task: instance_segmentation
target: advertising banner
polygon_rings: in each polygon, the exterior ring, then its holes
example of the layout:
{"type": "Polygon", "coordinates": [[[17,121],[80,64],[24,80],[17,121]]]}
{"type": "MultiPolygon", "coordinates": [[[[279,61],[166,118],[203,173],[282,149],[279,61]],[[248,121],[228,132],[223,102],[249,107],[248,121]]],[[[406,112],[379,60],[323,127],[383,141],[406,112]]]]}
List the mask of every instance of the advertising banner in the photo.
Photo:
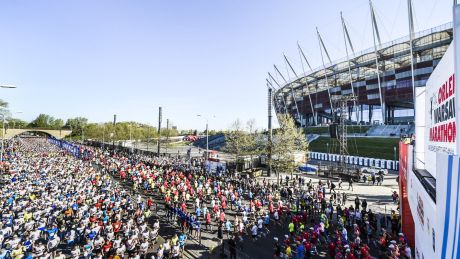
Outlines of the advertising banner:
{"type": "Polygon", "coordinates": [[[400,142],[399,145],[399,152],[400,150],[399,159],[400,159],[399,164],[400,164],[399,171],[399,182],[400,204],[400,212],[402,224],[402,232],[405,233],[411,247],[414,247],[415,241],[415,229],[413,217],[411,211],[409,204],[408,189],[408,173],[412,171],[412,156],[408,155],[413,153],[411,151],[413,146],[400,142]]]}
{"type": "Polygon", "coordinates": [[[455,119],[456,115],[455,106],[455,87],[454,64],[454,48],[452,43],[431,75],[426,84],[425,103],[425,111],[420,111],[425,113],[425,169],[436,178],[436,153],[440,153],[455,154],[456,145],[455,141],[456,137],[456,124],[455,119]]]}
{"type": "MultiPolygon", "coordinates": [[[[392,170],[399,170],[399,161],[387,160],[378,159],[363,157],[345,156],[345,163],[347,164],[354,165],[367,166],[385,169],[392,170]]],[[[340,162],[340,155],[335,154],[331,154],[316,152],[309,152],[309,157],[313,159],[325,161],[340,162]]]]}
{"type": "Polygon", "coordinates": [[[437,233],[436,222],[437,217],[436,210],[436,205],[412,170],[407,171],[408,195],[408,200],[414,224],[415,228],[415,234],[416,238],[415,243],[415,258],[435,258],[437,247],[435,242],[437,233]]]}
{"type": "Polygon", "coordinates": [[[444,153],[437,154],[438,176],[436,179],[436,189],[441,191],[436,191],[437,207],[436,236],[436,257],[432,258],[460,258],[460,216],[459,214],[460,210],[459,205],[460,201],[459,197],[460,189],[460,180],[459,176],[460,168],[459,166],[460,160],[459,156],[448,155],[444,153]]]}

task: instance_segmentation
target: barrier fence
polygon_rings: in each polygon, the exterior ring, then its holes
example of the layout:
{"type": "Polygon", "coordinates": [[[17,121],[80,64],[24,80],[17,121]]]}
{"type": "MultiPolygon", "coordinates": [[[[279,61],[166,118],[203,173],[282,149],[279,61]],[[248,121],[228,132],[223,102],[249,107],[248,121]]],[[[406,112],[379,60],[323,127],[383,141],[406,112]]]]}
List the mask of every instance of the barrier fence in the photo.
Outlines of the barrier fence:
{"type": "MultiPolygon", "coordinates": [[[[390,160],[373,158],[353,156],[345,156],[345,162],[346,164],[362,166],[373,167],[378,168],[399,171],[399,161],[390,160]]],[[[309,152],[309,158],[322,161],[340,162],[340,154],[333,154],[318,152],[309,152]]]]}
{"type": "Polygon", "coordinates": [[[84,159],[89,158],[92,156],[92,152],[89,150],[85,148],[66,141],[57,139],[50,137],[49,136],[48,140],[50,143],[55,145],[65,150],[70,153],[75,157],[84,159]]]}

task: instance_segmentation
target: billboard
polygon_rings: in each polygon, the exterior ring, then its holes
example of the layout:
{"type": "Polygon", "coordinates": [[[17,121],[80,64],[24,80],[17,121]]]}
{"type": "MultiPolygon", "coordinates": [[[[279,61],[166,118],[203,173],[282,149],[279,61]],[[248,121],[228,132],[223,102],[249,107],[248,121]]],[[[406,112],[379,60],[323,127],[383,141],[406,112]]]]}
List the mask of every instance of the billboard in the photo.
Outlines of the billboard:
{"type": "Polygon", "coordinates": [[[408,161],[414,157],[411,155],[413,146],[406,144],[401,141],[399,144],[399,152],[400,150],[399,159],[399,182],[400,204],[400,209],[402,232],[407,236],[410,246],[414,248],[415,236],[414,222],[409,204],[408,178],[408,173],[412,171],[412,161],[408,161]]]}
{"type": "Polygon", "coordinates": [[[460,209],[459,205],[460,201],[460,179],[459,175],[460,169],[460,157],[441,153],[437,155],[439,175],[436,180],[436,189],[441,191],[437,191],[436,196],[437,201],[436,242],[436,250],[437,254],[436,258],[460,258],[460,209]]]}
{"type": "Polygon", "coordinates": [[[451,44],[436,68],[431,75],[426,84],[425,93],[425,110],[420,109],[415,112],[424,112],[425,116],[425,130],[424,135],[425,145],[424,149],[425,155],[425,169],[436,178],[436,153],[440,152],[450,154],[455,154],[456,145],[455,141],[456,137],[455,106],[455,87],[454,64],[454,44],[451,44]]]}
{"type": "Polygon", "coordinates": [[[412,170],[407,172],[408,195],[408,199],[415,229],[415,258],[437,258],[436,255],[437,248],[435,239],[437,230],[436,226],[437,222],[436,205],[432,198],[429,195],[420,181],[412,170]]]}

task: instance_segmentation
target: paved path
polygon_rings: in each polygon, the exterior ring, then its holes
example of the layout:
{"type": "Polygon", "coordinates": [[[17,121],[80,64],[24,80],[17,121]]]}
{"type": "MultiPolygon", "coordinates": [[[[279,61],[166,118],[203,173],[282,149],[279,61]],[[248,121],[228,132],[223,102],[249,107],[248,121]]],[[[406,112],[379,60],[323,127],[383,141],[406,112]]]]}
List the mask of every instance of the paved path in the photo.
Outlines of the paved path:
{"type": "MultiPolygon", "coordinates": [[[[386,176],[382,186],[374,186],[361,183],[354,183],[354,191],[348,190],[348,183],[342,183],[342,189],[338,189],[337,192],[346,192],[348,195],[348,201],[346,202],[346,206],[354,205],[354,199],[357,195],[362,199],[367,199],[368,207],[373,211],[379,213],[389,214],[391,210],[397,207],[392,201],[391,195],[394,190],[398,191],[398,185],[396,181],[397,174],[393,173],[386,176]]],[[[283,236],[289,233],[288,228],[288,223],[286,222],[280,226],[275,225],[270,228],[270,232],[264,232],[257,240],[253,240],[249,237],[239,243],[239,244],[247,258],[271,258],[273,251],[274,237],[278,237],[281,241],[283,236]]],[[[298,175],[305,178],[307,183],[311,179],[313,184],[317,184],[320,179],[324,182],[325,178],[316,177],[315,175],[310,175],[303,173],[296,174],[292,174],[295,176],[298,175]]],[[[258,179],[262,181],[264,178],[272,182],[276,182],[276,176],[270,177],[259,177],[258,179]]],[[[319,255],[315,258],[324,258],[328,256],[324,251],[320,251],[319,255]]],[[[286,174],[279,175],[284,178],[286,174]]],[[[334,182],[338,187],[337,181],[333,181],[334,182]]],[[[218,256],[214,258],[219,258],[218,256]]]]}
{"type": "MultiPolygon", "coordinates": [[[[354,191],[348,190],[348,183],[344,182],[341,189],[337,188],[337,192],[346,192],[348,195],[348,200],[346,206],[354,205],[354,199],[357,195],[361,199],[367,199],[368,207],[375,212],[390,214],[391,209],[396,209],[396,205],[393,204],[391,197],[393,191],[398,191],[398,185],[396,181],[397,173],[391,173],[386,176],[382,186],[375,186],[362,183],[354,183],[354,191]]],[[[242,239],[238,243],[241,253],[239,253],[239,258],[270,258],[273,252],[272,248],[274,237],[281,237],[288,233],[287,222],[279,226],[274,226],[270,227],[270,232],[263,232],[256,241],[250,238],[242,239]]],[[[189,238],[186,243],[186,251],[183,258],[220,258],[219,253],[210,253],[214,248],[218,246],[218,240],[216,237],[217,224],[213,221],[213,231],[208,231],[203,228],[201,236],[201,242],[193,238],[189,238]]],[[[167,239],[171,238],[174,234],[179,233],[179,227],[173,222],[168,222],[166,218],[166,213],[164,209],[164,203],[161,197],[156,194],[143,194],[143,198],[151,197],[158,203],[158,211],[153,216],[151,220],[151,225],[156,219],[160,219],[160,232],[156,247],[167,239]]],[[[320,179],[326,180],[313,174],[297,173],[294,174],[304,178],[306,183],[311,179],[314,184],[317,184],[320,179]]],[[[236,212],[228,210],[225,215],[233,222],[236,212]]],[[[276,182],[276,176],[270,177],[259,177],[258,180],[266,179],[271,182],[276,182]]],[[[130,182],[126,182],[121,185],[128,190],[132,190],[130,182]]],[[[193,205],[191,201],[188,205],[189,212],[193,210],[193,205]]],[[[285,178],[286,174],[281,174],[280,177],[285,178]]],[[[198,153],[196,147],[193,153],[198,153]]],[[[337,181],[333,180],[337,187],[338,187],[337,181]]],[[[325,254],[320,254],[320,257],[325,257],[325,254]]],[[[224,250],[228,252],[228,248],[224,247],[224,250]]]]}

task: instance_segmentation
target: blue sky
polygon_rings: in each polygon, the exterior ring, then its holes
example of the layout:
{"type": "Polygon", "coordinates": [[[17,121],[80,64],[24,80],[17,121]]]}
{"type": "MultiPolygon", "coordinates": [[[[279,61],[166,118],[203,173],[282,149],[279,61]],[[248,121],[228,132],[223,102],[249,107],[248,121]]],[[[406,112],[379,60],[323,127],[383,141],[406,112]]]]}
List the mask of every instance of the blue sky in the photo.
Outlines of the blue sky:
{"type": "MultiPolygon", "coordinates": [[[[286,69],[282,58],[285,53],[299,74],[302,70],[295,42],[300,42],[314,68],[322,65],[314,27],[318,26],[332,59],[345,57],[339,12],[343,11],[356,51],[373,47],[368,0],[291,1],[248,0],[118,1],[0,1],[0,83],[16,84],[18,89],[0,89],[0,97],[10,103],[11,111],[23,111],[17,117],[30,121],[41,112],[65,119],[70,117],[83,116],[94,122],[110,121],[115,113],[120,121],[132,120],[155,125],[158,115],[158,106],[163,106],[164,118],[168,118],[181,129],[203,128],[203,120],[195,116],[201,114],[216,118],[210,119],[210,128],[225,129],[236,119],[247,120],[255,117],[258,128],[266,128],[267,100],[265,80],[268,71],[272,72],[275,63],[285,75],[286,69]]],[[[406,0],[374,0],[383,43],[408,34],[406,0]]],[[[451,21],[451,0],[414,0],[416,30],[426,29],[451,21]]]]}

